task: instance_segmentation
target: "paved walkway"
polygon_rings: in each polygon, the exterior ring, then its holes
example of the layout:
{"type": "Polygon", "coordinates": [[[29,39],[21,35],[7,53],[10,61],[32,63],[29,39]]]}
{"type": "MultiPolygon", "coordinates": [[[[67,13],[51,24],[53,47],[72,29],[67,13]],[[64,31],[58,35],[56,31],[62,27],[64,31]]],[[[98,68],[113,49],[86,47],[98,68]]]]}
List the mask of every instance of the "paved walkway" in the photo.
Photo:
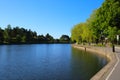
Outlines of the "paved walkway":
{"type": "Polygon", "coordinates": [[[118,60],[116,64],[106,79],[107,80],[120,80],[120,47],[116,47],[115,52],[117,53],[118,57],[117,58],[118,60]]]}
{"type": "MultiPolygon", "coordinates": [[[[109,69],[107,76],[106,74],[107,78],[105,77],[104,77],[100,80],[120,80],[120,47],[116,47],[115,45],[115,52],[117,55],[117,62],[112,69],[109,69]]],[[[108,54],[115,54],[112,52],[112,48],[110,47],[92,47],[93,49],[105,52],[106,54],[110,53],[108,54]]],[[[91,80],[97,80],[97,77],[100,77],[98,75],[97,76],[92,78],[91,80]]],[[[78,44],[77,46],[79,47],[78,44]]],[[[83,47],[83,49],[84,49],[84,48],[83,47]]],[[[100,78],[98,78],[98,79],[99,79],[100,78]]]]}

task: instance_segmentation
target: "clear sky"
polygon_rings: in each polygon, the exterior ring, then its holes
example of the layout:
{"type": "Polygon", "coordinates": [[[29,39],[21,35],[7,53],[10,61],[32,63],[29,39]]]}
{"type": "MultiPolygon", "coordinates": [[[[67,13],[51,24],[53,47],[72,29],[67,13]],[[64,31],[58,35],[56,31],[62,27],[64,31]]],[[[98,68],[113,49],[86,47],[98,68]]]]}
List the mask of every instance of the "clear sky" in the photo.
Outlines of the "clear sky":
{"type": "Polygon", "coordinates": [[[11,24],[12,27],[14,27],[18,26],[23,27],[27,29],[32,29],[30,30],[35,31],[39,34],[43,34],[44,36],[47,32],[48,33],[54,37],[54,38],[58,38],[63,34],[69,35],[70,37],[70,32],[72,27],[76,24],[81,22],[85,22],[88,17],[89,19],[90,14],[96,9],[99,8],[104,1],[105,0],[0,0],[0,27],[4,29],[8,24],[11,24]]]}

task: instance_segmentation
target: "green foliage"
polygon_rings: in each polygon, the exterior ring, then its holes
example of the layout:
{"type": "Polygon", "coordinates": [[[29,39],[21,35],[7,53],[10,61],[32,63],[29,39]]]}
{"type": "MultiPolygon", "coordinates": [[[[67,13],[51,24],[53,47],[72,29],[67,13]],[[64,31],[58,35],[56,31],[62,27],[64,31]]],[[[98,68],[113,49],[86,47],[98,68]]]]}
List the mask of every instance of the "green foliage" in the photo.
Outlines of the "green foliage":
{"type": "Polygon", "coordinates": [[[9,43],[9,39],[10,41],[9,37],[9,33],[7,29],[5,29],[3,35],[4,33],[4,43],[9,43]]]}
{"type": "Polygon", "coordinates": [[[50,35],[47,33],[45,37],[45,40],[51,43],[54,42],[54,38],[50,35]]]}
{"type": "Polygon", "coordinates": [[[74,42],[74,39],[77,43],[86,42],[90,42],[88,43],[92,42],[93,38],[95,38],[92,31],[89,27],[88,24],[84,23],[81,23],[79,24],[74,27],[73,28],[71,31],[71,37],[74,42]]]}
{"type": "Polygon", "coordinates": [[[0,28],[0,44],[25,44],[40,43],[62,43],[60,42],[64,43],[68,42],[66,41],[70,42],[70,37],[69,40],[67,35],[61,35],[63,36],[59,39],[61,40],[57,39],[54,39],[51,35],[47,33],[44,37],[44,35],[36,35],[38,34],[34,31],[29,30],[31,29],[28,30],[23,28],[20,28],[19,26],[12,28],[11,25],[8,25],[7,28],[3,29],[0,28]],[[64,42],[64,39],[68,39],[66,40],[64,42]]]}
{"type": "Polygon", "coordinates": [[[78,43],[80,43],[82,40],[81,36],[82,30],[82,26],[81,28],[82,24],[78,24],[74,26],[71,31],[71,38],[73,42],[74,40],[78,43]]]}
{"type": "Polygon", "coordinates": [[[112,43],[116,38],[117,32],[117,28],[115,27],[108,27],[108,35],[109,33],[108,37],[112,43]]]}
{"type": "Polygon", "coordinates": [[[3,42],[4,38],[3,32],[4,32],[0,27],[0,44],[3,42]]]}
{"type": "Polygon", "coordinates": [[[100,41],[98,42],[105,40],[103,39],[108,38],[111,42],[115,41],[117,33],[118,34],[120,34],[120,0],[105,0],[101,7],[95,10],[94,11],[91,15],[89,19],[86,19],[88,20],[84,23],[81,23],[75,26],[74,27],[71,32],[71,36],[72,40],[76,40],[79,44],[80,41],[84,42],[82,41],[90,42],[96,40],[96,42],[100,41]]]}
{"type": "Polygon", "coordinates": [[[60,40],[61,43],[70,43],[70,37],[67,35],[62,35],[59,40],[60,40]]]}
{"type": "Polygon", "coordinates": [[[118,0],[105,0],[105,1],[100,8],[97,9],[94,15],[95,17],[95,19],[91,21],[93,22],[89,23],[92,24],[92,28],[96,35],[98,35],[98,37],[99,39],[102,32],[106,37],[110,34],[108,32],[110,31],[107,31],[109,26],[112,27],[116,26],[117,29],[120,29],[120,8],[119,4],[120,6],[120,1],[118,0]]]}

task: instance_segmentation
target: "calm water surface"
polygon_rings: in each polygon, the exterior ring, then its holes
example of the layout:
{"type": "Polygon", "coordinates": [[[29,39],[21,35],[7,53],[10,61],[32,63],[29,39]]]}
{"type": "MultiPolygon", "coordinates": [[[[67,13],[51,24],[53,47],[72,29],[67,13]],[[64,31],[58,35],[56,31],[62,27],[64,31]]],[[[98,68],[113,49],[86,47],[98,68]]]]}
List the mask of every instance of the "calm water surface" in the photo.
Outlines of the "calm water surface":
{"type": "Polygon", "coordinates": [[[37,45],[0,45],[0,80],[88,80],[97,72],[107,63],[107,61],[106,59],[102,57],[98,57],[97,55],[89,54],[91,53],[86,53],[82,51],[72,48],[70,44],[39,44],[37,45]]]}

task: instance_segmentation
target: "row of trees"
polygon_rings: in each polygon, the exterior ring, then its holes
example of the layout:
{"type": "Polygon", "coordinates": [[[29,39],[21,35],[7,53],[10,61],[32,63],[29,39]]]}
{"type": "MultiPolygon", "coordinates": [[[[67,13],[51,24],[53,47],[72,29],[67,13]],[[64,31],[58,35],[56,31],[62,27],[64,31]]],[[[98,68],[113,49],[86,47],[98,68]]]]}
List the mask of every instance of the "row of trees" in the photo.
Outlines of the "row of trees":
{"type": "Polygon", "coordinates": [[[75,25],[71,32],[71,36],[72,40],[78,43],[87,42],[89,43],[92,42],[95,37],[93,34],[93,32],[88,26],[86,23],[82,23],[75,25]]]}
{"type": "Polygon", "coordinates": [[[115,43],[116,41],[116,35],[119,35],[120,33],[120,0],[105,0],[100,8],[99,8],[95,10],[94,11],[90,17],[85,23],[81,23],[74,26],[71,31],[71,38],[72,40],[78,42],[76,43],[87,42],[96,42],[96,43],[105,41],[106,40],[110,41],[111,43],[115,43]]]}
{"type": "Polygon", "coordinates": [[[12,28],[11,25],[8,25],[7,28],[3,29],[0,28],[0,44],[24,44],[39,43],[70,43],[70,39],[68,35],[63,35],[59,38],[61,39],[54,39],[51,35],[47,33],[44,37],[44,35],[36,35],[38,34],[34,31],[29,30],[31,29],[28,30],[23,28],[16,27],[12,28]]]}

